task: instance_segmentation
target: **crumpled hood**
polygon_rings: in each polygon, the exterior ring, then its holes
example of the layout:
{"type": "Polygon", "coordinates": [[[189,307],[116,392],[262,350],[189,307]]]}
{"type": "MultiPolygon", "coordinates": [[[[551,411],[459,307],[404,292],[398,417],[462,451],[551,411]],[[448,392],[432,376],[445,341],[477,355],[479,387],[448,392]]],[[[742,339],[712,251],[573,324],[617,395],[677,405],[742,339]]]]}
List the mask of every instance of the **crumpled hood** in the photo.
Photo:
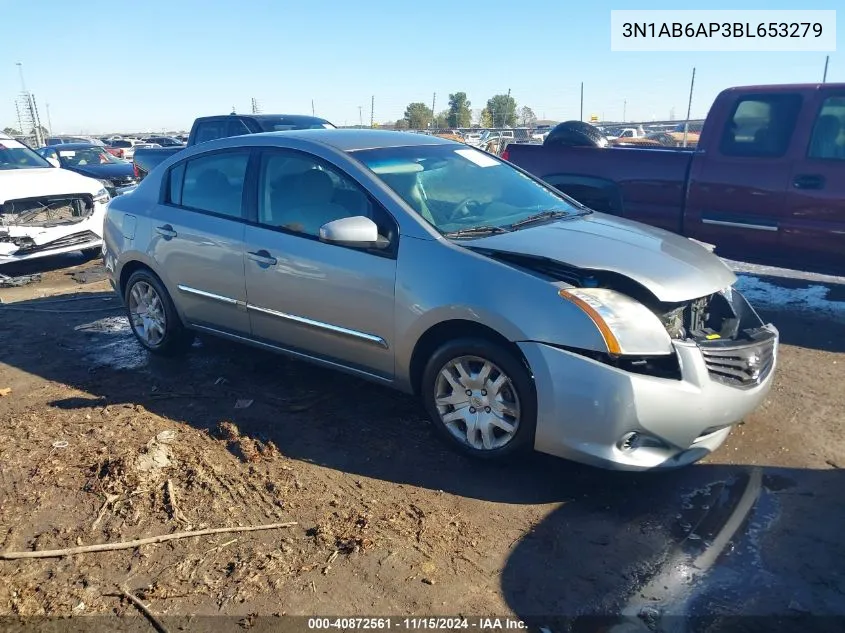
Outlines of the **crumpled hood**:
{"type": "Polygon", "coordinates": [[[52,195],[71,194],[89,194],[94,195],[103,188],[102,184],[98,181],[64,169],[51,167],[49,168],[12,169],[0,169],[0,205],[8,200],[52,195]]]}
{"type": "Polygon", "coordinates": [[[716,256],[704,247],[686,238],[658,228],[597,212],[589,215],[542,224],[508,233],[504,233],[458,243],[485,249],[545,258],[585,269],[603,270],[622,274],[643,285],[662,302],[681,302],[711,294],[732,285],[736,280],[734,273],[716,256]]]}

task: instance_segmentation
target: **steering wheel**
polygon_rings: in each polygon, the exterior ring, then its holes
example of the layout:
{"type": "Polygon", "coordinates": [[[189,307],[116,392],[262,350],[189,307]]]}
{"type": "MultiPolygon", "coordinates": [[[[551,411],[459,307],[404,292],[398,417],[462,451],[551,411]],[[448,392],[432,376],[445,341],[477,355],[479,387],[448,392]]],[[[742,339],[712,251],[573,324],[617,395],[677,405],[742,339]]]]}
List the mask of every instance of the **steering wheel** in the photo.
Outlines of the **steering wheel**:
{"type": "Polygon", "coordinates": [[[447,220],[448,222],[452,222],[459,216],[468,217],[472,217],[472,213],[469,208],[469,204],[474,201],[476,205],[478,204],[474,197],[467,197],[457,204],[452,210],[447,220]]]}

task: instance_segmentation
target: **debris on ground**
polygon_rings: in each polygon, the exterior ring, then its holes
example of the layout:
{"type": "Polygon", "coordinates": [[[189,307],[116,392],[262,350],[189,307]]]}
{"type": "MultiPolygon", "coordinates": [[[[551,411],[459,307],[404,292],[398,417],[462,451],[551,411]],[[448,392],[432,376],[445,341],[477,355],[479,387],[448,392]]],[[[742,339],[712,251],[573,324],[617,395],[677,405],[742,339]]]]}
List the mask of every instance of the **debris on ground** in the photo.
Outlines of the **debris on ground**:
{"type": "Polygon", "coordinates": [[[41,273],[36,273],[32,274],[15,276],[9,276],[0,274],[0,288],[6,288],[19,287],[40,282],[42,278],[41,273]]]}
{"type": "Polygon", "coordinates": [[[108,280],[108,272],[103,264],[97,264],[99,265],[83,267],[83,269],[74,271],[67,275],[79,284],[87,284],[108,280]]]}
{"type": "Polygon", "coordinates": [[[12,389],[8,387],[3,387],[5,388],[0,388],[0,397],[4,397],[9,395],[12,391],[12,389]]]}

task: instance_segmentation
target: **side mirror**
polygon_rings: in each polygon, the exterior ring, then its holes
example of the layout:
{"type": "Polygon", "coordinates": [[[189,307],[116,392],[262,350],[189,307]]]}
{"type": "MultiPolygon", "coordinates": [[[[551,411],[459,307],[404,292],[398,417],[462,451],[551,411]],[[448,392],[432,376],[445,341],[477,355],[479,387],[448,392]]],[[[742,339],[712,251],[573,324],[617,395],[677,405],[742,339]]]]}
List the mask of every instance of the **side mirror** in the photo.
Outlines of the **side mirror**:
{"type": "Polygon", "coordinates": [[[53,167],[57,168],[61,167],[60,163],[56,158],[50,157],[46,157],[45,160],[50,163],[53,167]]]}
{"type": "Polygon", "coordinates": [[[372,220],[364,216],[355,216],[338,219],[327,223],[320,228],[320,238],[327,242],[351,247],[364,248],[384,248],[389,245],[389,241],[378,234],[378,227],[372,220]]]}

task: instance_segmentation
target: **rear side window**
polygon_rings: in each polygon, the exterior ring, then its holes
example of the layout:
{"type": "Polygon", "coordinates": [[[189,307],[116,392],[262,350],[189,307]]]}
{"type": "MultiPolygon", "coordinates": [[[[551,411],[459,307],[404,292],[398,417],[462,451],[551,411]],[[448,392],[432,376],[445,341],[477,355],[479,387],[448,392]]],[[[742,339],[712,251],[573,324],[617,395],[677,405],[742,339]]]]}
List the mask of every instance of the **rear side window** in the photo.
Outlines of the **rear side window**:
{"type": "Polygon", "coordinates": [[[808,158],[824,159],[845,160],[845,96],[835,96],[826,98],[815,122],[808,152],[808,158]]]}
{"type": "Polygon", "coordinates": [[[197,125],[196,144],[210,141],[228,136],[227,131],[228,120],[213,120],[201,122],[197,125]]]}
{"type": "MultiPolygon", "coordinates": [[[[245,178],[250,151],[244,150],[217,152],[186,161],[182,178],[180,206],[234,218],[243,218],[242,203],[245,178]]],[[[178,179],[181,175],[174,169],[171,173],[171,196],[174,187],[178,188],[178,179]]]]}
{"type": "Polygon", "coordinates": [[[181,163],[173,168],[172,167],[168,175],[168,185],[167,202],[176,205],[181,205],[181,199],[185,170],[185,163],[181,163]]]}
{"type": "Polygon", "coordinates": [[[752,157],[779,157],[785,154],[793,133],[802,102],[801,96],[797,94],[776,94],[774,95],[757,95],[740,99],[736,104],[723,132],[719,151],[724,155],[752,157]]]}

